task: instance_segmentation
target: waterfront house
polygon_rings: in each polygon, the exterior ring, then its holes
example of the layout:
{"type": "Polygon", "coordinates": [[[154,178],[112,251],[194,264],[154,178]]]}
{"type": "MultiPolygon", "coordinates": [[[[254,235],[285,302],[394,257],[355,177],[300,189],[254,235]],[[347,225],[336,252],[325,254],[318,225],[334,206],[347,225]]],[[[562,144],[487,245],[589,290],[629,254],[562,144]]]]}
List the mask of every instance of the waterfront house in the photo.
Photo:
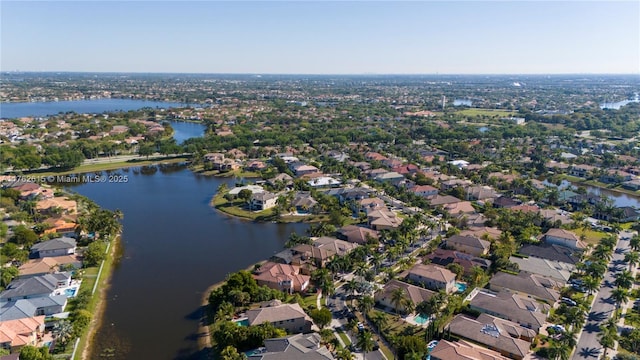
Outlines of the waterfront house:
{"type": "Polygon", "coordinates": [[[268,262],[263,264],[253,275],[254,278],[259,285],[264,285],[270,288],[275,289],[289,293],[298,292],[302,292],[306,290],[309,284],[310,278],[308,275],[304,275],[300,273],[300,266],[270,262],[268,262]]]}
{"type": "Polygon", "coordinates": [[[253,193],[251,197],[250,204],[250,209],[254,211],[262,211],[270,209],[276,206],[278,197],[279,195],[265,191],[258,193],[253,193]]]}
{"type": "Polygon", "coordinates": [[[560,297],[560,290],[565,283],[554,279],[531,273],[521,272],[517,275],[503,272],[498,272],[493,276],[489,282],[489,289],[497,292],[505,290],[514,293],[518,293],[544,301],[550,304],[555,303],[560,297]]]}
{"type": "Polygon", "coordinates": [[[248,318],[248,322],[250,326],[257,325],[267,322],[278,328],[284,329],[290,333],[306,333],[311,331],[312,320],[297,303],[291,304],[283,304],[278,300],[274,300],[262,304],[260,308],[248,310],[246,313],[248,318]]]}
{"type": "Polygon", "coordinates": [[[250,360],[330,360],[334,359],[332,353],[323,345],[321,336],[317,333],[311,333],[309,334],[296,334],[281,338],[266,339],[264,342],[264,347],[251,351],[247,358],[250,360]]]}
{"type": "Polygon", "coordinates": [[[83,263],[78,259],[76,255],[65,255],[63,256],[47,257],[29,260],[21,265],[19,268],[19,277],[25,277],[43,275],[69,269],[80,269],[83,263]]]}
{"type": "Polygon", "coordinates": [[[267,180],[267,183],[271,185],[272,186],[276,186],[280,183],[284,185],[284,186],[288,186],[293,184],[293,178],[289,175],[285,173],[280,173],[273,178],[267,180]]]}
{"type": "Polygon", "coordinates": [[[432,360],[473,360],[508,360],[510,359],[493,350],[490,350],[480,346],[463,340],[455,341],[455,342],[444,340],[439,340],[437,344],[433,350],[431,350],[429,357],[432,360]]]}
{"type": "Polygon", "coordinates": [[[61,313],[66,305],[68,299],[66,295],[56,295],[56,296],[33,298],[34,299],[18,299],[20,300],[5,303],[0,308],[0,319],[4,321],[27,318],[37,316],[43,315],[47,316],[55,314],[61,313]]]}
{"type": "Polygon", "coordinates": [[[548,230],[545,234],[541,236],[541,240],[548,244],[555,244],[568,247],[574,249],[582,249],[586,248],[586,244],[583,243],[575,234],[570,231],[556,228],[553,228],[548,230]]]}
{"type": "Polygon", "coordinates": [[[476,319],[474,319],[462,314],[457,315],[450,323],[445,330],[462,339],[474,342],[496,351],[511,359],[522,360],[530,351],[531,341],[537,334],[535,331],[521,326],[516,323],[489,315],[483,313],[476,319]]]}
{"type": "Polygon", "coordinates": [[[44,230],[44,234],[58,234],[64,237],[75,237],[76,235],[75,229],[77,225],[75,221],[76,221],[77,215],[59,215],[52,217],[48,218],[42,221],[50,227],[44,230]]]}
{"type": "Polygon", "coordinates": [[[58,213],[65,214],[73,214],[77,213],[77,205],[76,201],[61,197],[55,197],[53,198],[45,199],[41,200],[36,203],[36,209],[39,213],[44,214],[54,214],[58,213]]]}
{"type": "Polygon", "coordinates": [[[417,264],[409,270],[407,277],[408,280],[422,285],[429,289],[437,291],[442,289],[449,294],[455,292],[456,290],[455,284],[456,274],[445,268],[430,264],[427,265],[423,264],[417,264]]]}
{"type": "Polygon", "coordinates": [[[310,213],[317,204],[317,201],[312,197],[310,192],[296,192],[292,201],[291,206],[295,207],[297,213],[306,214],[310,213]]]}
{"type": "Polygon", "coordinates": [[[45,326],[44,320],[45,316],[37,316],[35,317],[26,318],[4,321],[5,320],[0,321],[0,347],[14,353],[19,352],[21,348],[28,345],[33,346],[38,346],[41,338],[44,334],[45,326]]]}
{"type": "Polygon", "coordinates": [[[406,307],[404,303],[396,304],[393,302],[393,294],[396,289],[402,289],[403,292],[406,299],[412,302],[415,306],[422,302],[429,300],[436,292],[413,285],[394,279],[385,284],[381,290],[377,291],[374,297],[375,302],[384,307],[395,310],[396,305],[398,306],[398,311],[402,313],[406,313],[406,307]]]}
{"type": "Polygon", "coordinates": [[[488,253],[491,243],[488,241],[480,239],[474,236],[455,235],[446,239],[445,242],[446,246],[455,250],[466,253],[476,256],[480,256],[485,255],[488,253]]]}
{"type": "Polygon", "coordinates": [[[22,299],[30,299],[40,297],[44,297],[53,296],[57,289],[70,286],[71,278],[71,274],[67,272],[62,272],[32,277],[16,279],[9,284],[4,291],[0,292],[0,303],[15,301],[22,299]]]}
{"type": "Polygon", "coordinates": [[[573,165],[569,170],[569,174],[573,176],[584,178],[588,177],[591,173],[592,171],[596,169],[596,167],[589,165],[583,164],[579,164],[577,165],[573,165]]]}
{"type": "Polygon", "coordinates": [[[517,323],[524,327],[532,329],[537,332],[546,323],[547,315],[550,309],[550,305],[540,303],[533,299],[521,295],[508,292],[491,293],[483,290],[474,290],[471,296],[471,300],[469,305],[470,309],[485,313],[507,320],[517,323]]]}
{"type": "Polygon", "coordinates": [[[41,242],[33,245],[30,250],[30,257],[35,258],[54,257],[67,255],[71,255],[75,254],[77,244],[75,239],[68,237],[61,237],[41,242]]]}

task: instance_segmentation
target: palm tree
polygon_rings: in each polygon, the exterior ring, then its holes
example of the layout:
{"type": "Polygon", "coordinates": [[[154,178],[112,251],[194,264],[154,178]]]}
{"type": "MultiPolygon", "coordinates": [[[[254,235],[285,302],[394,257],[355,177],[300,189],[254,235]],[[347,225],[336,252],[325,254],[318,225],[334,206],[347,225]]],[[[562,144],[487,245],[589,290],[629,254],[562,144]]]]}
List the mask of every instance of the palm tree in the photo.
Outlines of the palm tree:
{"type": "Polygon", "coordinates": [[[618,313],[620,310],[621,305],[625,303],[629,300],[629,292],[626,288],[617,287],[617,288],[613,290],[611,294],[611,298],[615,301],[618,313]]]}
{"type": "Polygon", "coordinates": [[[611,318],[604,324],[600,327],[601,331],[599,335],[599,341],[601,345],[604,349],[604,353],[603,358],[607,358],[607,350],[614,348],[615,344],[619,337],[617,330],[617,326],[614,319],[611,318]]]}
{"type": "Polygon", "coordinates": [[[358,308],[361,313],[366,317],[369,312],[373,307],[375,303],[374,298],[370,296],[364,296],[359,300],[358,304],[358,308]]]}
{"type": "Polygon", "coordinates": [[[567,319],[564,324],[569,326],[573,329],[580,327],[584,323],[586,316],[586,311],[579,306],[574,306],[576,307],[571,307],[567,309],[565,318],[567,319]]]}
{"type": "Polygon", "coordinates": [[[344,287],[347,292],[350,297],[351,295],[351,304],[353,307],[353,298],[359,286],[357,281],[353,278],[343,285],[345,286],[344,287]]]}
{"type": "Polygon", "coordinates": [[[608,261],[610,261],[612,257],[611,250],[605,246],[599,246],[601,245],[597,246],[592,254],[593,257],[597,259],[602,259],[608,261]]]}
{"type": "Polygon", "coordinates": [[[366,353],[372,351],[374,346],[374,343],[372,333],[368,330],[364,330],[360,332],[359,333],[357,339],[356,345],[363,351],[363,359],[366,359],[366,353]]]}
{"type": "Polygon", "coordinates": [[[388,320],[386,316],[383,312],[374,312],[372,316],[371,317],[371,321],[379,332],[388,326],[388,320]]]}
{"type": "Polygon", "coordinates": [[[600,280],[597,278],[588,275],[584,277],[583,278],[583,284],[589,295],[593,294],[595,291],[599,289],[600,285],[600,280]]]}
{"type": "Polygon", "coordinates": [[[399,310],[401,305],[404,303],[406,296],[404,289],[400,288],[397,288],[391,291],[391,302],[394,306],[395,311],[398,315],[400,314],[399,310]]]}
{"type": "Polygon", "coordinates": [[[623,270],[623,271],[615,276],[615,280],[614,283],[616,286],[621,287],[625,289],[630,289],[633,283],[634,279],[632,273],[627,270],[623,270]]]}
{"type": "Polygon", "coordinates": [[[634,251],[640,251],[640,235],[634,235],[630,240],[630,248],[634,251]]]}
{"type": "Polygon", "coordinates": [[[638,252],[634,251],[630,251],[625,254],[624,260],[629,264],[629,271],[632,271],[633,267],[639,263],[640,263],[640,255],[638,252]]]}
{"type": "Polygon", "coordinates": [[[473,266],[472,268],[471,281],[472,285],[475,287],[479,286],[483,281],[485,277],[485,272],[481,267],[477,266],[473,266]]]}
{"type": "Polygon", "coordinates": [[[341,348],[337,350],[336,355],[337,359],[340,360],[351,360],[355,359],[355,357],[348,348],[341,348]]]}

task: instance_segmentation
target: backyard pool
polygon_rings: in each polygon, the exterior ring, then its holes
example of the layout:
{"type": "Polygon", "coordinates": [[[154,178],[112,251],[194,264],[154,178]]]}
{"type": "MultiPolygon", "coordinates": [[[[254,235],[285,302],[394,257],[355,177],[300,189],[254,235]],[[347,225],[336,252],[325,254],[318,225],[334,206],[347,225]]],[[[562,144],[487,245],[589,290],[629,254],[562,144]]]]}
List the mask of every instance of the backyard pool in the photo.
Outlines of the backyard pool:
{"type": "Polygon", "coordinates": [[[249,320],[247,319],[241,319],[243,320],[236,321],[236,323],[238,326],[242,326],[245,327],[249,326],[249,320]]]}
{"type": "Polygon", "coordinates": [[[76,287],[72,288],[68,288],[64,290],[65,294],[68,298],[73,297],[74,297],[76,293],[78,288],[76,287]]]}
{"type": "Polygon", "coordinates": [[[418,314],[414,319],[415,322],[422,325],[428,322],[429,317],[423,314],[418,314]]]}
{"type": "Polygon", "coordinates": [[[461,293],[465,291],[467,289],[467,285],[465,283],[457,282],[456,281],[455,285],[457,289],[457,292],[461,293]]]}

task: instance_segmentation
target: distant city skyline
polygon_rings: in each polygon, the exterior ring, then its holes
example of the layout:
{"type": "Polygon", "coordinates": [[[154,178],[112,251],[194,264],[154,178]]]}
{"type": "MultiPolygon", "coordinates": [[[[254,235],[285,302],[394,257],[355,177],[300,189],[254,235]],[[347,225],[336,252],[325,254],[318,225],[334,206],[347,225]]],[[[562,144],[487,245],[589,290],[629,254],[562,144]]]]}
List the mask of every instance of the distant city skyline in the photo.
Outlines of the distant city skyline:
{"type": "Polygon", "coordinates": [[[11,71],[282,74],[583,74],[640,74],[640,1],[533,2],[509,1],[331,2],[295,1],[226,2],[208,1],[184,2],[152,1],[125,2],[111,1],[64,2],[4,1],[0,2],[0,71],[11,71]]]}

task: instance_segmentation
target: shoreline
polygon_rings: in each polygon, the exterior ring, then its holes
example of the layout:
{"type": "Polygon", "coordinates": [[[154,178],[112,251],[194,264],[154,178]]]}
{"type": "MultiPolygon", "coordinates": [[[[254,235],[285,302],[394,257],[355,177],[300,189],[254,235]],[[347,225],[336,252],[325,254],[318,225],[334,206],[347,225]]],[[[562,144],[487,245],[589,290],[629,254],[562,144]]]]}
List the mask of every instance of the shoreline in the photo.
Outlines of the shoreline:
{"type": "MultiPolygon", "coordinates": [[[[83,345],[83,348],[77,352],[76,359],[83,360],[90,359],[93,354],[93,341],[98,329],[100,328],[104,320],[104,313],[106,309],[106,296],[111,284],[111,280],[113,273],[113,266],[110,265],[109,271],[102,279],[98,278],[98,287],[97,294],[93,294],[97,299],[96,305],[93,311],[93,315],[88,329],[85,335],[86,339],[83,345]]],[[[111,260],[111,265],[118,259],[115,258],[121,241],[121,234],[118,234],[114,239],[108,255],[111,260]]]]}

